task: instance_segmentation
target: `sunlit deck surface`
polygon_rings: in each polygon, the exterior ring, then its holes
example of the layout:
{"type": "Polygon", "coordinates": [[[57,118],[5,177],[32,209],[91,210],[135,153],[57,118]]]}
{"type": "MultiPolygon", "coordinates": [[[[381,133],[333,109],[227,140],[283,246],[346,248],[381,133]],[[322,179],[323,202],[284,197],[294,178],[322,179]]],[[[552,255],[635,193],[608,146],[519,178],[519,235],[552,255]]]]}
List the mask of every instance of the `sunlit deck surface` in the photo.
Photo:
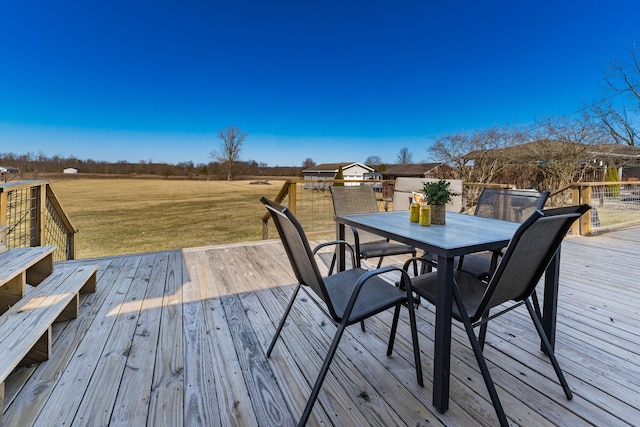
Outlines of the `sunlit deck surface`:
{"type": "MultiPolygon", "coordinates": [[[[301,294],[270,360],[264,354],[291,293],[294,277],[279,241],[260,242],[77,261],[100,264],[98,291],[83,298],[79,318],[56,326],[51,360],[17,370],[6,383],[4,424],[10,426],[42,425],[269,426],[296,424],[336,328],[309,299],[301,294]]],[[[505,410],[512,425],[594,425],[603,426],[638,425],[640,418],[640,226],[591,237],[568,237],[563,245],[556,348],[559,361],[574,392],[574,400],[567,401],[548,360],[541,354],[533,327],[522,307],[490,323],[485,354],[505,410]]],[[[446,425],[450,426],[497,425],[497,420],[464,331],[456,322],[453,327],[451,397],[449,412],[440,415],[431,405],[434,308],[423,305],[417,310],[425,388],[416,384],[406,309],[393,356],[385,356],[391,313],[386,312],[366,322],[366,333],[357,324],[347,330],[312,413],[310,425],[360,426],[365,425],[446,425]]]]}

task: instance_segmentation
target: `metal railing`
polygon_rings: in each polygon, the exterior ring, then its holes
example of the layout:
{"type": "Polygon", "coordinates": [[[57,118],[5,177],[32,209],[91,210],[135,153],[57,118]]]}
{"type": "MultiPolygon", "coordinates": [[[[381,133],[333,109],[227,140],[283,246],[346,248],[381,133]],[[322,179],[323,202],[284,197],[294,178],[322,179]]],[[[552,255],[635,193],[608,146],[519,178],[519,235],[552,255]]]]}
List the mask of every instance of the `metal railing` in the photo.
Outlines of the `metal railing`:
{"type": "Polygon", "coordinates": [[[36,180],[4,183],[0,183],[0,226],[6,227],[6,248],[11,249],[23,247],[46,246],[55,246],[54,259],[58,261],[75,259],[75,235],[77,231],[73,226],[70,221],[48,181],[36,180]]]}
{"type": "MultiPolygon", "coordinates": [[[[579,235],[587,235],[615,228],[640,224],[640,182],[574,183],[552,193],[546,203],[546,207],[555,207],[586,203],[590,204],[594,209],[584,215],[579,223],[574,224],[570,234],[579,235]]],[[[324,180],[320,182],[305,180],[287,180],[277,196],[275,201],[288,207],[297,217],[309,235],[319,238],[323,237],[330,238],[335,236],[335,224],[333,220],[333,206],[329,186],[336,182],[348,185],[372,185],[378,196],[380,210],[393,210],[392,198],[394,181],[357,180],[324,180]]],[[[500,188],[514,188],[514,185],[472,183],[463,183],[463,211],[470,212],[483,188],[487,187],[500,188]]],[[[262,218],[263,226],[262,239],[269,239],[269,214],[267,212],[262,218]]]]}

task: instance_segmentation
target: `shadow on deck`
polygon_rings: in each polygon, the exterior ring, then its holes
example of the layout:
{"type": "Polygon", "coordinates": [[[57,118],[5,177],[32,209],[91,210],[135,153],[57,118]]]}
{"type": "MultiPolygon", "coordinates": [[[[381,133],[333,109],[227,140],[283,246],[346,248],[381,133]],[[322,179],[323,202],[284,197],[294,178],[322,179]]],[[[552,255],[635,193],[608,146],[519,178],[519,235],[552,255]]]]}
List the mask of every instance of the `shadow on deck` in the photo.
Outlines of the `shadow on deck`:
{"type": "MultiPolygon", "coordinates": [[[[98,291],[83,298],[79,318],[55,326],[52,359],[16,370],[6,382],[4,426],[44,425],[269,426],[296,424],[335,330],[311,300],[301,294],[270,360],[265,357],[266,349],[290,295],[294,279],[280,242],[270,241],[68,262],[99,264],[98,291]]],[[[640,329],[638,254],[640,250],[640,226],[592,237],[568,237],[563,245],[556,348],[558,357],[575,397],[567,402],[548,360],[540,353],[536,335],[524,309],[490,323],[485,355],[509,419],[515,425],[632,425],[640,421],[640,329]]],[[[425,387],[416,384],[407,318],[405,310],[393,356],[385,357],[391,315],[388,311],[368,321],[364,334],[356,324],[347,330],[313,411],[309,425],[494,425],[498,423],[464,332],[457,324],[453,326],[451,398],[449,411],[441,415],[430,405],[434,314],[431,306],[422,306],[417,310],[425,387]]]]}

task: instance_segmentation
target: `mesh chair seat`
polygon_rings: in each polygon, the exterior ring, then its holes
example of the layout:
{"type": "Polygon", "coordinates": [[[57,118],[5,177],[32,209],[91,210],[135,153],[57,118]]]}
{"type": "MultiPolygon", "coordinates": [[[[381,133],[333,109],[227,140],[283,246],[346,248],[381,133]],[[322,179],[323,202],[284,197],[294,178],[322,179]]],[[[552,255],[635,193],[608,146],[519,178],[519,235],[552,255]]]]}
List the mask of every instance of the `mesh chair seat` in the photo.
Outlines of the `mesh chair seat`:
{"type": "MultiPolygon", "coordinates": [[[[469,313],[476,313],[486,289],[486,287],[483,283],[479,283],[477,277],[471,274],[461,270],[454,270],[454,279],[457,285],[466,308],[469,313]]],[[[411,279],[413,291],[422,297],[432,304],[436,305],[437,285],[437,274],[424,274],[411,279]]],[[[452,307],[452,317],[461,322],[463,317],[455,303],[452,307]]]]}
{"type": "MultiPolygon", "coordinates": [[[[372,277],[365,287],[361,291],[355,304],[347,320],[347,324],[353,324],[405,301],[407,297],[406,292],[401,290],[397,287],[389,286],[389,283],[378,277],[372,277]]],[[[334,303],[333,306],[337,316],[342,319],[358,279],[369,271],[359,268],[354,268],[325,277],[324,282],[330,298],[334,303]]]]}
{"type": "Polygon", "coordinates": [[[399,243],[389,242],[385,240],[379,240],[377,241],[362,243],[359,246],[359,251],[361,258],[365,259],[406,254],[415,252],[415,250],[412,246],[399,243]]]}

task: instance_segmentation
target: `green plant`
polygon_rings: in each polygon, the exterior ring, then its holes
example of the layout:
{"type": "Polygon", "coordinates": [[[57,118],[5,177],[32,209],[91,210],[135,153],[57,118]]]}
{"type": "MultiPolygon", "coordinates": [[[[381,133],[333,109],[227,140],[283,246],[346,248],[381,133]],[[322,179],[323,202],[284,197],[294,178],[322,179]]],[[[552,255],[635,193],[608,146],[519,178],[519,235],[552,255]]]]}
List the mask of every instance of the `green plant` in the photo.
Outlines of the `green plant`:
{"type": "Polygon", "coordinates": [[[434,182],[424,182],[422,192],[426,201],[427,201],[429,205],[444,205],[451,201],[453,197],[459,195],[449,189],[450,182],[442,179],[434,182]]]}
{"type": "MultiPolygon", "coordinates": [[[[342,165],[340,165],[334,179],[337,180],[344,180],[344,174],[343,170],[342,165]]],[[[344,186],[344,182],[340,181],[341,182],[334,182],[333,185],[336,186],[344,186]]]]}
{"type": "MultiPolygon", "coordinates": [[[[618,173],[618,169],[615,164],[607,167],[605,177],[605,182],[615,182],[620,181],[619,175],[618,173]]],[[[612,197],[618,197],[620,192],[620,185],[606,185],[605,188],[607,196],[612,197]]]]}

